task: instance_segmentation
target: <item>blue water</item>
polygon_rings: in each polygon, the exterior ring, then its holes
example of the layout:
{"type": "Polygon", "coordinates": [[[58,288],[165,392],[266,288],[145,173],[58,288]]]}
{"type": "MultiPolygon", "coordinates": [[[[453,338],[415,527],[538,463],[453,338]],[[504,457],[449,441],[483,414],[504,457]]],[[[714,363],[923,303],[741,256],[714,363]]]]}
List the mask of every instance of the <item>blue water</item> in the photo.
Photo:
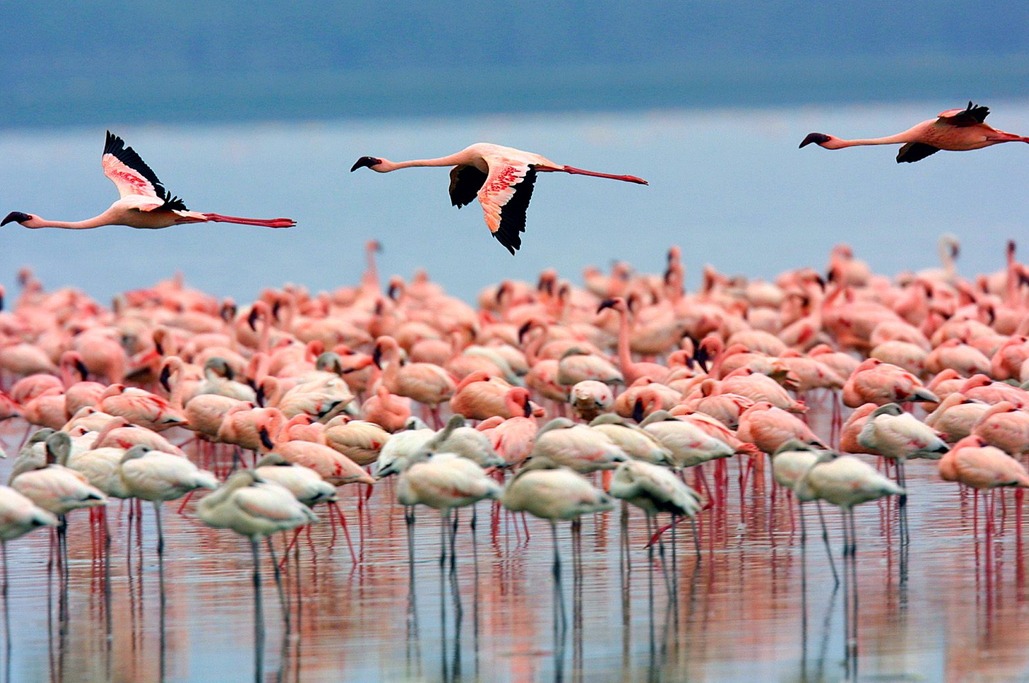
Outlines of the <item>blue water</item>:
{"type": "MultiPolygon", "coordinates": [[[[506,278],[533,280],[543,267],[556,267],[562,276],[578,283],[583,267],[625,259],[641,270],[660,271],[667,246],[681,244],[692,287],[705,263],[727,273],[769,278],[786,269],[807,265],[823,269],[831,246],[846,241],[879,272],[888,274],[936,266],[936,240],[942,232],[954,232],[963,242],[958,270],[967,275],[1001,268],[1005,241],[1025,234],[1027,145],[1008,144],[970,153],[941,153],[916,164],[895,164],[895,146],[832,151],[796,147],[807,132],[818,131],[853,137],[885,135],[963,103],[948,100],[886,105],[511,115],[320,122],[298,121],[233,125],[111,125],[150,165],[169,189],[196,210],[261,217],[292,216],[300,225],[290,231],[221,224],[188,225],[154,232],[114,226],[90,231],[26,230],[13,223],[0,230],[0,281],[12,290],[16,268],[30,265],[46,287],[77,286],[105,302],[116,293],[183,272],[189,285],[246,302],[264,287],[298,282],[316,291],[356,282],[363,265],[362,246],[369,237],[383,242],[381,272],[406,276],[423,267],[451,293],[470,300],[482,287],[506,278]],[[650,187],[556,174],[538,179],[520,252],[512,258],[487,232],[477,202],[459,211],[449,206],[447,169],[411,169],[388,175],[347,171],[356,158],[367,153],[397,160],[447,155],[475,141],[490,141],[539,152],[559,163],[648,178],[650,187]]],[[[58,219],[80,219],[100,213],[118,196],[100,169],[103,127],[0,131],[0,212],[20,210],[58,219]]],[[[990,102],[992,125],[1015,132],[1029,130],[1029,99],[990,102]]]]}

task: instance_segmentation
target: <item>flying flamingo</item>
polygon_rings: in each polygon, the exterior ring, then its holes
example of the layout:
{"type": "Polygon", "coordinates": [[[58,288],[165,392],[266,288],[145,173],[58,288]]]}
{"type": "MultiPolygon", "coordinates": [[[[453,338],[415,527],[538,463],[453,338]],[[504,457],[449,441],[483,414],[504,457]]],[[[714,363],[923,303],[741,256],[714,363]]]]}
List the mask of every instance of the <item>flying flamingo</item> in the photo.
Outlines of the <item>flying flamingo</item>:
{"type": "Polygon", "coordinates": [[[988,107],[973,104],[970,100],[966,109],[948,110],[940,113],[937,119],[924,121],[903,132],[886,137],[848,140],[820,133],[809,133],[801,143],[800,148],[812,143],[827,149],[840,149],[853,146],[903,143],[896,158],[897,162],[916,162],[940,150],[959,151],[969,151],[1005,142],[1029,142],[1029,138],[995,129],[983,122],[989,113],[988,107]]]}
{"type": "Polygon", "coordinates": [[[288,218],[263,219],[247,218],[192,211],[187,209],[182,199],[172,196],[150,168],[131,147],[126,147],[122,139],[108,131],[102,161],[104,173],[117,187],[120,197],[104,212],[94,217],[80,221],[57,221],[45,219],[37,215],[16,211],[9,213],[0,225],[15,221],[28,228],[51,227],[69,229],[87,229],[111,225],[124,225],[135,228],[150,229],[164,228],[183,223],[214,222],[225,222],[276,228],[294,227],[297,222],[288,218]]]}
{"type": "Polygon", "coordinates": [[[561,172],[599,177],[647,185],[647,181],[634,176],[603,173],[557,164],[538,154],[488,143],[476,143],[454,154],[438,158],[393,162],[386,159],[367,156],[360,157],[351,168],[351,172],[365,166],[381,174],[408,167],[435,167],[452,166],[449,192],[453,205],[460,208],[470,203],[477,196],[484,212],[486,223],[492,235],[513,255],[521,245],[520,233],[525,231],[525,213],[531,197],[537,172],[561,172]]]}

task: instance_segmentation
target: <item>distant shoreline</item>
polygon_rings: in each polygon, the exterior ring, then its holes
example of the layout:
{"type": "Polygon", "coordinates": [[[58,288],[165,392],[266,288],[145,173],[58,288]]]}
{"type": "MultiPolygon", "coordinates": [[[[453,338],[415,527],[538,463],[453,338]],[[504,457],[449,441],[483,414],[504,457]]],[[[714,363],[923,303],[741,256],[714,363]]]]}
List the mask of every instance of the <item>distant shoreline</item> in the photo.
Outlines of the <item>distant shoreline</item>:
{"type": "Polygon", "coordinates": [[[904,59],[862,58],[679,63],[639,66],[493,70],[485,74],[479,69],[417,70],[365,72],[168,74],[154,80],[160,85],[141,96],[137,85],[113,78],[52,80],[43,88],[33,79],[5,84],[6,111],[0,128],[7,129],[99,124],[252,122],[284,120],[327,120],[402,117],[479,115],[488,113],[629,111],[668,108],[752,107],[887,101],[936,100],[954,107],[969,99],[980,101],[1029,97],[1029,57],[1019,56],[966,58],[931,56],[904,59]]]}

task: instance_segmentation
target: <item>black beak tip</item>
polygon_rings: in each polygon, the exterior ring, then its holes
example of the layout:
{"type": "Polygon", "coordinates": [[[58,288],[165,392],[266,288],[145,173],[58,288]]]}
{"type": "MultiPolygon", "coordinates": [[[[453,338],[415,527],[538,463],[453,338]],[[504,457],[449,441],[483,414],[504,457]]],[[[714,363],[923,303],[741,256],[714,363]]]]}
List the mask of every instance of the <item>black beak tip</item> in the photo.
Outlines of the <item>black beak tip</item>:
{"type": "Polygon", "coordinates": [[[30,219],[30,215],[22,212],[12,211],[0,223],[0,227],[11,222],[16,222],[21,223],[30,219]]]}
{"type": "Polygon", "coordinates": [[[381,163],[380,159],[368,156],[362,156],[354,163],[350,170],[352,172],[363,167],[371,167],[381,163]]]}
{"type": "Polygon", "coordinates": [[[809,133],[800,144],[798,148],[802,148],[809,144],[813,143],[821,145],[828,141],[831,138],[827,135],[822,133],[809,133]]]}

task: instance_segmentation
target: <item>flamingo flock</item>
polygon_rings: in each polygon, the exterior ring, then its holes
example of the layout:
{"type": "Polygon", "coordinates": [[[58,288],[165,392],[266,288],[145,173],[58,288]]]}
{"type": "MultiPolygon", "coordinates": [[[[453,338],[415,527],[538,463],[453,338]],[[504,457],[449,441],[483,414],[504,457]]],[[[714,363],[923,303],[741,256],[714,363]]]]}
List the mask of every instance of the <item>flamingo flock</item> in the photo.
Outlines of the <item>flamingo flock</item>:
{"type": "MultiPolygon", "coordinates": [[[[171,500],[211,527],[233,530],[252,543],[257,641],[262,643],[259,541],[287,531],[319,521],[314,505],[326,502],[329,522],[345,524],[371,495],[390,496],[403,507],[410,535],[419,504],[441,511],[441,568],[449,556],[453,575],[458,511],[488,501],[493,515],[527,513],[549,521],[553,529],[556,620],[564,621],[557,521],[572,521],[576,550],[584,518],[606,514],[620,501],[640,509],[653,547],[685,517],[695,524],[730,502],[729,470],[737,471],[739,503],[771,493],[774,506],[817,500],[841,509],[848,654],[857,649],[857,532],[853,506],[894,496],[902,546],[911,543],[905,512],[918,501],[905,476],[906,459],[938,460],[940,480],[982,492],[986,536],[997,534],[997,489],[1028,489],[1024,457],[1029,454],[1029,266],[1018,261],[1012,240],[1000,272],[964,279],[955,272],[956,242],[950,237],[943,244],[944,268],[891,278],[873,273],[845,244],[832,249],[825,278],[808,266],[784,272],[772,282],[732,278],[706,266],[700,290],[686,293],[681,248],[671,246],[663,274],[640,272],[625,263],[584,271],[581,286],[548,268],[535,284],[507,279],[483,290],[475,307],[451,296],[422,273],[408,282],[395,275],[383,290],[375,264],[378,242],[367,243],[368,268],[357,284],[315,294],[298,285],[268,290],[245,306],[190,288],[178,277],[125,293],[108,309],[73,287],[50,291],[25,267],[14,303],[0,313],[0,420],[25,426],[7,486],[0,489],[0,540],[5,543],[37,528],[55,527],[58,567],[66,566],[67,516],[80,507],[105,508],[113,498],[152,502],[156,516],[159,558],[165,549],[160,511],[171,500]],[[827,427],[811,422],[811,405],[823,405],[832,416],[827,427]],[[673,518],[659,529],[655,517],[665,512],[673,518]]],[[[514,149],[479,143],[448,157],[400,162],[362,156],[353,166],[383,173],[407,167],[452,165],[450,195],[458,208],[478,197],[491,233],[514,255],[537,173],[564,172],[646,184],[640,177],[586,171],[514,149]]],[[[164,227],[187,222],[222,221],[276,228],[296,225],[292,219],[249,219],[188,211],[124,141],[108,132],[102,166],[121,196],[106,212],[86,221],[62,222],[14,211],[4,220],[31,228],[164,227]]],[[[970,104],[892,137],[850,141],[814,132],[802,141],[829,148],[902,142],[898,161],[916,161],[939,150],[968,150],[1026,138],[986,126],[987,109],[970,104]]],[[[107,524],[98,552],[112,552],[107,524]]],[[[694,525],[695,562],[705,559],[694,525]]],[[[352,562],[367,561],[351,547],[352,562]]]]}
{"type": "MultiPolygon", "coordinates": [[[[807,267],[784,273],[773,282],[736,282],[708,268],[703,289],[687,294],[676,276],[639,273],[592,280],[583,288],[548,272],[534,285],[510,280],[483,291],[478,309],[449,296],[425,278],[380,289],[369,244],[370,269],[357,285],[314,295],[297,286],[267,290],[252,304],[236,307],[173,279],[120,295],[118,309],[107,309],[74,288],[48,292],[27,270],[15,305],[0,315],[0,417],[26,423],[25,440],[8,483],[16,493],[0,535],[9,540],[36,527],[59,526],[75,508],[103,506],[115,498],[151,501],[157,514],[158,554],[164,551],[160,515],[164,502],[190,495],[199,520],[250,538],[257,562],[257,540],[317,521],[312,506],[326,501],[333,523],[361,513],[353,506],[397,476],[384,492],[406,508],[409,525],[419,504],[441,510],[441,556],[455,566],[453,513],[485,499],[510,511],[581,526],[580,518],[610,510],[618,498],[641,509],[653,544],[680,519],[702,520],[707,510],[730,504],[728,469],[739,472],[739,499],[765,494],[767,471],[800,501],[824,501],[844,512],[844,583],[857,590],[855,505],[889,495],[898,498],[900,543],[910,543],[904,511],[918,499],[908,490],[903,464],[913,457],[939,461],[940,479],[989,493],[983,497],[985,534],[996,534],[996,488],[1029,488],[1029,476],[1020,460],[1029,452],[1029,273],[1009,246],[1004,278],[949,279],[921,273],[892,280],[865,272],[845,249],[834,250],[830,267],[853,275],[825,280],[807,267]],[[833,407],[827,433],[806,421],[812,403],[833,407]],[[658,529],[651,521],[658,513],[672,513],[672,523],[658,529]],[[364,491],[342,498],[335,490],[356,485],[364,491]]],[[[848,646],[856,646],[857,594],[847,598],[848,646]]],[[[555,543],[554,576],[560,586],[560,553],[555,543]]]]}

